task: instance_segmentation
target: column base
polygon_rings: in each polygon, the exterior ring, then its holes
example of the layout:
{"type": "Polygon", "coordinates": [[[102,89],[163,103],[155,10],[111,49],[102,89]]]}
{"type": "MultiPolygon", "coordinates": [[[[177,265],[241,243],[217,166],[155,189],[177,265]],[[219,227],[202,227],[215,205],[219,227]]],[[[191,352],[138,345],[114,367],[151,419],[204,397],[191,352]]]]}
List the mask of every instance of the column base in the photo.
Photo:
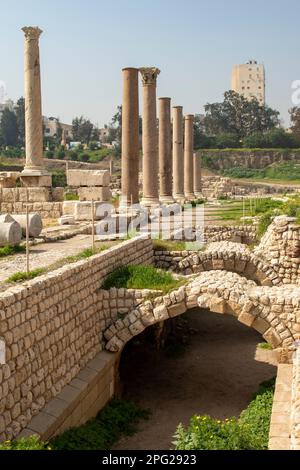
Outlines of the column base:
{"type": "Polygon", "coordinates": [[[160,196],[159,200],[161,204],[173,204],[175,202],[173,197],[171,196],[166,195],[164,196],[160,196]]]}
{"type": "Polygon", "coordinates": [[[52,176],[47,170],[41,169],[26,169],[25,167],[23,171],[22,171],[20,176],[22,184],[26,187],[51,187],[52,185],[52,176]]]}
{"type": "Polygon", "coordinates": [[[197,198],[196,197],[194,193],[189,193],[185,194],[185,200],[188,201],[193,201],[197,198]]]}
{"type": "Polygon", "coordinates": [[[141,200],[140,204],[145,207],[158,207],[160,206],[160,202],[158,198],[150,198],[146,197],[141,200]]]}
{"type": "Polygon", "coordinates": [[[185,201],[185,195],[182,193],[176,193],[178,194],[174,194],[173,197],[175,201],[181,204],[183,204],[185,201]]]}

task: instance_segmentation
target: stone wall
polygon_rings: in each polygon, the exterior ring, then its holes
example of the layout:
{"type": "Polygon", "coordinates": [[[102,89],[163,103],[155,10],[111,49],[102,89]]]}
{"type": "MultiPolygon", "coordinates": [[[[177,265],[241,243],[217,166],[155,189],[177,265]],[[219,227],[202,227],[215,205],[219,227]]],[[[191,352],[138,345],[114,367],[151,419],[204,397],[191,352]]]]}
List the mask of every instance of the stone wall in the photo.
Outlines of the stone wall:
{"type": "Polygon", "coordinates": [[[273,222],[268,228],[259,245],[254,251],[255,255],[269,263],[281,279],[284,284],[295,283],[299,283],[300,269],[300,226],[296,223],[296,219],[292,217],[280,216],[274,218],[273,222]]]}
{"type": "Polygon", "coordinates": [[[209,168],[218,170],[225,169],[231,169],[235,167],[252,168],[264,168],[274,163],[279,163],[287,161],[300,161],[300,153],[299,149],[292,149],[288,151],[264,149],[258,150],[226,150],[212,150],[208,149],[206,150],[199,150],[198,152],[202,157],[202,161],[204,165],[207,163],[209,168]],[[209,157],[209,163],[207,161],[209,157]]]}
{"type": "MultiPolygon", "coordinates": [[[[89,259],[65,266],[53,272],[41,276],[10,289],[0,295],[0,339],[6,343],[6,365],[0,365],[0,440],[15,437],[48,402],[62,391],[88,362],[94,358],[103,348],[102,333],[126,306],[125,289],[120,293],[104,291],[101,288],[104,278],[118,266],[128,264],[153,263],[153,249],[151,240],[142,236],[113,247],[89,259]],[[115,297],[115,308],[112,300],[111,295],[115,297]]],[[[133,305],[130,292],[127,308],[133,305]]]]}
{"type": "Polygon", "coordinates": [[[205,243],[225,241],[237,242],[245,244],[253,244],[256,240],[256,233],[257,231],[255,226],[246,225],[242,226],[216,226],[210,225],[205,227],[204,232],[204,241],[205,243]]]}

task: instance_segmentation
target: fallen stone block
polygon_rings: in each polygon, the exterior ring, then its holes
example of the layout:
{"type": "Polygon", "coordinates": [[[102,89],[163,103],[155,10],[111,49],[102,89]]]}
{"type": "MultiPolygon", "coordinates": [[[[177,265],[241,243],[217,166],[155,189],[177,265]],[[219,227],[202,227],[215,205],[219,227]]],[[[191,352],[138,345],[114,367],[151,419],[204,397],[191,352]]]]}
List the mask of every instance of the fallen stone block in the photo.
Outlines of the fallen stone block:
{"type": "MultiPolygon", "coordinates": [[[[79,202],[77,201],[74,206],[74,212],[75,220],[78,221],[91,221],[92,215],[92,203],[87,201],[81,201],[79,202]]],[[[96,202],[94,203],[95,213],[95,220],[100,220],[106,216],[105,212],[102,216],[102,211],[100,209],[98,212],[98,208],[100,208],[103,203],[101,202],[96,202]]]]}
{"type": "Polygon", "coordinates": [[[67,170],[67,182],[68,186],[81,187],[92,187],[96,186],[96,187],[100,186],[105,187],[109,186],[110,182],[110,174],[108,170],[84,170],[79,169],[75,170],[67,170]]]}
{"type": "Polygon", "coordinates": [[[80,187],[79,189],[78,187],[78,192],[79,200],[82,201],[89,201],[93,200],[97,201],[106,202],[110,201],[111,197],[111,192],[109,188],[110,187],[80,187]]]}
{"type": "Polygon", "coordinates": [[[15,221],[12,217],[7,214],[0,216],[0,246],[13,245],[13,246],[17,245],[21,242],[22,234],[22,230],[20,224],[15,221]]]}
{"type": "Polygon", "coordinates": [[[64,215],[58,219],[58,220],[59,225],[73,225],[75,224],[75,220],[74,216],[70,215],[64,215]]]}
{"type": "MultiPolygon", "coordinates": [[[[34,238],[39,236],[43,228],[43,224],[42,219],[40,215],[36,213],[37,214],[29,214],[29,236],[34,238]]],[[[12,216],[15,221],[20,224],[22,231],[23,236],[26,236],[26,214],[15,214],[12,216]]]]}

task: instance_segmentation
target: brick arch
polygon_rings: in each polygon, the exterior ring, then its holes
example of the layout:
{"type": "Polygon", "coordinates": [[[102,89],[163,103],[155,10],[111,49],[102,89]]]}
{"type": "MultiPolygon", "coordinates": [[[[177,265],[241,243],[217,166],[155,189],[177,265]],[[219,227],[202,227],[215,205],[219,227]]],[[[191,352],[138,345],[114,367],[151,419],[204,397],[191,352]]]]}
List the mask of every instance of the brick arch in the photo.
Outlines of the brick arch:
{"type": "Polygon", "coordinates": [[[231,245],[241,245],[233,243],[229,244],[229,250],[225,245],[223,249],[214,249],[211,247],[208,251],[191,254],[187,256],[177,264],[175,271],[186,275],[198,273],[205,271],[222,270],[240,274],[242,276],[255,281],[259,285],[268,286],[281,285],[282,281],[272,266],[246,248],[239,250],[232,249],[231,245]]]}
{"type": "Polygon", "coordinates": [[[231,272],[217,271],[201,273],[187,284],[163,296],[159,296],[152,301],[146,300],[127,314],[123,319],[119,319],[115,322],[105,331],[104,336],[107,341],[106,349],[113,352],[119,351],[135,336],[144,331],[147,327],[180,315],[192,308],[199,307],[208,309],[212,312],[216,313],[233,315],[242,323],[257,330],[274,349],[279,348],[287,349],[294,341],[293,335],[277,313],[272,313],[269,295],[274,303],[274,295],[281,299],[285,292],[279,288],[258,287],[254,282],[231,272]]]}

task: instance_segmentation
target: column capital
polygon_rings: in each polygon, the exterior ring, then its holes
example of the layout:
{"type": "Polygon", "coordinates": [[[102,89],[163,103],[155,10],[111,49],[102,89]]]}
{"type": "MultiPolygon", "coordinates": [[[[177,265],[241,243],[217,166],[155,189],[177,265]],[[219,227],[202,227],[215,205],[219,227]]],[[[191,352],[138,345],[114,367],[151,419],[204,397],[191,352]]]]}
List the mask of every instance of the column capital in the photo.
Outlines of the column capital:
{"type": "Polygon", "coordinates": [[[160,73],[160,71],[159,69],[155,67],[151,67],[147,68],[145,67],[141,67],[143,68],[139,68],[139,70],[142,76],[142,82],[143,86],[157,85],[156,84],[157,77],[160,73]]]}
{"type": "Polygon", "coordinates": [[[22,30],[25,34],[25,39],[30,40],[38,40],[43,31],[38,27],[23,27],[22,30]]]}
{"type": "Polygon", "coordinates": [[[190,114],[186,115],[185,115],[184,119],[185,117],[185,120],[193,120],[194,119],[194,115],[190,114]]]}

